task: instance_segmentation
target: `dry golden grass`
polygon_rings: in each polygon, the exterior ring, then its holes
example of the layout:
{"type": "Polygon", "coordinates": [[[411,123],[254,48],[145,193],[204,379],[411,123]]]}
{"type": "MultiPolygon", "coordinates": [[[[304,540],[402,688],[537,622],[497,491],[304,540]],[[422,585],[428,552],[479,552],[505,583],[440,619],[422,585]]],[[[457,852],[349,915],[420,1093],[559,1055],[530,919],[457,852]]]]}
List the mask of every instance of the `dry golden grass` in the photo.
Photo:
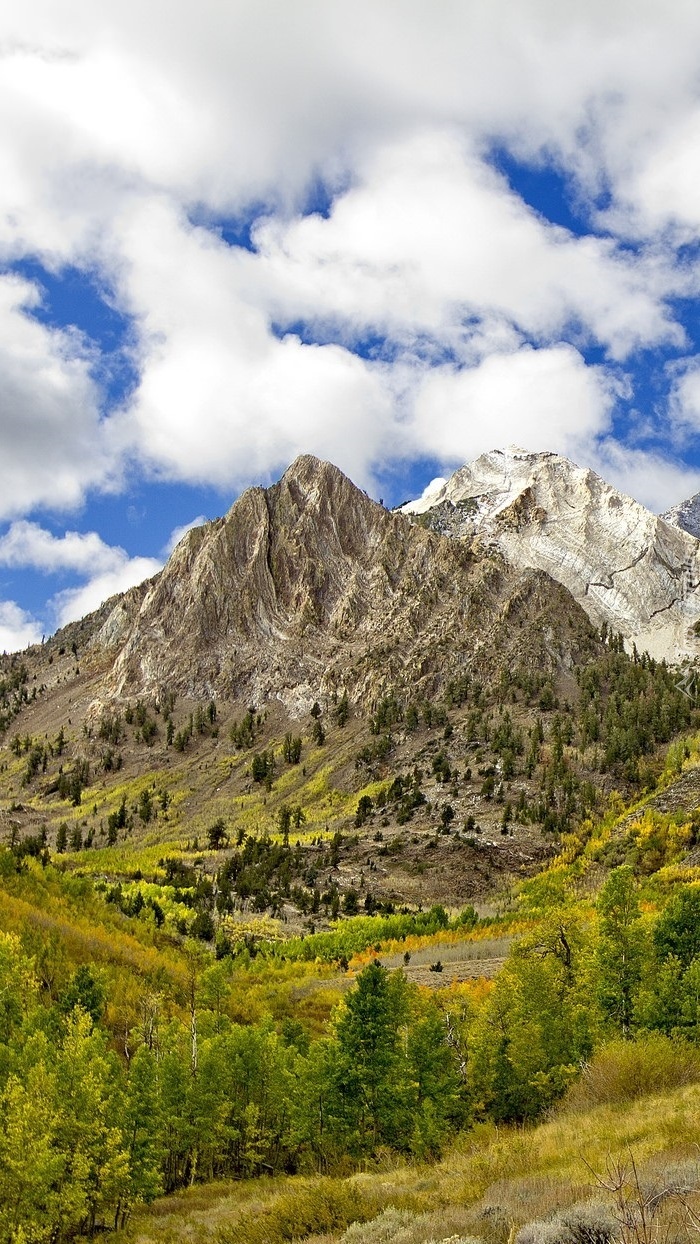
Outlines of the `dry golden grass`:
{"type": "MultiPolygon", "coordinates": [[[[696,1156],[700,1132],[700,1084],[690,1084],[658,1096],[603,1103],[585,1112],[562,1109],[550,1120],[530,1129],[502,1128],[484,1124],[463,1135],[439,1163],[429,1166],[406,1164],[335,1179],[293,1177],[201,1186],[162,1200],[137,1212],[127,1230],[117,1237],[119,1244],[196,1244],[218,1238],[224,1244],[273,1244],[300,1239],[309,1244],[338,1244],[351,1221],[372,1219],[391,1206],[425,1216],[423,1240],[440,1240],[455,1234],[480,1237],[488,1244],[506,1244],[520,1227],[597,1193],[593,1172],[605,1172],[609,1160],[631,1154],[642,1169],[650,1160],[661,1170],[665,1163],[696,1156]],[[444,1223],[446,1232],[435,1235],[444,1223]]],[[[419,1244],[421,1237],[416,1233],[410,1244],[419,1244]]]]}

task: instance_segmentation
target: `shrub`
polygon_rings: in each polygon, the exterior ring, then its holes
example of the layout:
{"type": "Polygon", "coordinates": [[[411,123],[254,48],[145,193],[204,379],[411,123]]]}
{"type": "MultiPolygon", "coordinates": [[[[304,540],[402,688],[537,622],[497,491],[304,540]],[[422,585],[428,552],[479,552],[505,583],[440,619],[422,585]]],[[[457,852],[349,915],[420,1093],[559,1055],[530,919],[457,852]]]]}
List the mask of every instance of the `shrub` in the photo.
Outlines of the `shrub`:
{"type": "Polygon", "coordinates": [[[672,1197],[683,1198],[696,1193],[700,1187],[700,1165],[696,1159],[683,1159],[675,1161],[666,1161],[662,1158],[659,1165],[659,1159],[646,1167],[639,1181],[644,1194],[654,1206],[672,1197]]]}
{"type": "Polygon", "coordinates": [[[417,1214],[390,1206],[369,1222],[352,1224],[341,1238],[341,1244],[482,1244],[471,1237],[461,1234],[445,1234],[457,1226],[458,1233],[467,1212],[463,1208],[451,1206],[439,1211],[417,1214]]]}
{"type": "Polygon", "coordinates": [[[351,1221],[375,1216],[379,1207],[375,1197],[364,1193],[350,1180],[326,1177],[311,1182],[296,1181],[269,1205],[253,1213],[246,1213],[236,1222],[221,1229],[218,1237],[221,1244],[283,1244],[309,1235],[342,1231],[351,1221]]]}
{"type": "Polygon", "coordinates": [[[599,1105],[615,1105],[630,1102],[647,1095],[660,1094],[682,1086],[700,1081],[700,1051],[683,1040],[677,1039],[672,1040],[661,1034],[649,1034],[631,1041],[621,1039],[611,1042],[599,1050],[585,1067],[579,1080],[568,1090],[562,1105],[564,1111],[584,1112],[599,1105]]]}
{"type": "Polygon", "coordinates": [[[515,1244],[609,1244],[618,1231],[618,1224],[613,1214],[611,1206],[600,1200],[596,1199],[577,1204],[567,1209],[559,1211],[549,1219],[528,1223],[519,1230],[515,1238],[515,1244]]]}
{"type": "Polygon", "coordinates": [[[367,1223],[356,1223],[349,1227],[342,1237],[342,1244],[392,1244],[400,1230],[404,1227],[415,1221],[416,1216],[408,1211],[399,1211],[392,1206],[381,1213],[378,1217],[367,1223]]]}

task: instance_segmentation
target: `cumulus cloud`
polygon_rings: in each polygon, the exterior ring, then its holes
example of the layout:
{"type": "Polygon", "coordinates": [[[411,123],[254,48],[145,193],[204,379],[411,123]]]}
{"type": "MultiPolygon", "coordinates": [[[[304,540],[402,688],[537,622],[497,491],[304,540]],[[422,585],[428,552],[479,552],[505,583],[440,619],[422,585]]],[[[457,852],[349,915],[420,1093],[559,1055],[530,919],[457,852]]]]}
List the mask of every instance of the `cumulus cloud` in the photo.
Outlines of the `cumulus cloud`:
{"type": "Polygon", "coordinates": [[[13,523],[0,541],[0,565],[15,568],[30,568],[45,574],[71,574],[87,580],[82,584],[67,588],[54,595],[49,602],[48,610],[54,624],[60,626],[84,616],[116,593],[125,591],[155,574],[162,568],[162,561],[147,557],[130,557],[121,547],[108,545],[95,532],[81,533],[70,531],[59,537],[34,522],[20,520],[13,523]]]}
{"type": "Polygon", "coordinates": [[[162,478],[214,483],[229,489],[276,472],[302,451],[330,458],[365,486],[371,482],[373,464],[409,454],[414,443],[438,456],[462,415],[459,395],[464,385],[488,398],[498,374],[510,373],[527,337],[546,348],[531,354],[538,384],[527,378],[524,415],[519,389],[510,388],[485,417],[494,444],[503,443],[513,420],[534,419],[551,432],[552,444],[582,444],[595,432],[593,407],[602,411],[599,429],[606,425],[613,395],[623,393],[612,372],[585,366],[581,353],[557,344],[568,325],[574,336],[603,342],[613,357],[625,356],[634,345],[683,340],[660,296],[665,280],[645,263],[618,255],[611,243],[576,238],[541,221],[504,187],[502,179],[464,155],[453,136],[422,136],[392,153],[373,170],[382,185],[367,183],[340,196],[329,219],[316,216],[257,227],[258,254],[232,249],[163,200],[131,202],[119,218],[119,237],[125,262],[119,276],[121,296],[140,326],[140,382],[122,413],[110,423],[110,437],[120,453],[136,455],[162,478]],[[355,352],[358,337],[380,333],[392,342],[390,357],[372,360],[355,352]],[[305,341],[293,328],[300,318],[337,338],[323,345],[305,341]],[[576,397],[561,388],[563,376],[575,373],[576,397]],[[439,365],[446,351],[460,362],[456,370],[439,365]],[[425,411],[429,396],[440,399],[434,417],[425,411]],[[490,226],[494,244],[484,249],[481,239],[490,226]],[[281,321],[289,331],[272,331],[271,320],[281,321]],[[436,202],[444,216],[436,229],[436,202]]]}
{"type": "Polygon", "coordinates": [[[38,304],[40,293],[33,284],[11,275],[0,276],[0,473],[0,517],[7,517],[40,504],[63,508],[77,505],[88,487],[104,481],[111,468],[100,425],[98,393],[90,375],[91,358],[77,334],[46,328],[27,313],[38,304]]]}
{"type": "Polygon", "coordinates": [[[154,185],[182,200],[199,201],[228,210],[261,198],[277,203],[303,195],[311,175],[348,176],[369,150],[422,124],[466,127],[477,140],[499,138],[530,158],[548,154],[574,170],[588,188],[600,182],[632,200],[646,171],[670,162],[665,154],[672,135],[688,151],[693,133],[684,131],[697,103],[696,51],[700,34],[700,14],[689,0],[671,0],[662,8],[652,0],[620,0],[613,6],[594,0],[574,12],[552,0],[494,0],[480,7],[446,0],[438,23],[430,0],[336,0],[306,0],[303,13],[279,0],[261,6],[252,0],[203,0],[197,5],[151,0],[147,13],[137,0],[100,0],[93,4],[37,0],[6,17],[2,87],[12,128],[4,193],[22,198],[25,214],[12,222],[18,233],[35,223],[31,205],[43,203],[48,185],[57,182],[64,192],[53,217],[79,215],[65,176],[67,164],[85,177],[95,165],[126,182],[154,185]]]}
{"type": "Polygon", "coordinates": [[[669,405],[669,411],[673,429],[677,437],[682,439],[690,435],[696,435],[700,429],[700,358],[694,357],[687,360],[681,368],[672,368],[673,379],[669,405]]]}
{"type": "Polygon", "coordinates": [[[382,371],[342,346],[306,344],[293,334],[280,341],[271,331],[267,314],[245,290],[255,282],[249,271],[255,257],[229,249],[201,228],[193,228],[165,204],[134,208],[121,222],[122,243],[129,262],[122,276],[124,295],[142,327],[141,381],[121,417],[113,422],[113,434],[121,439],[122,452],[138,453],[161,476],[233,487],[283,468],[301,451],[331,458],[363,484],[368,479],[369,466],[385,448],[385,438],[393,420],[392,397],[382,371]]]}
{"type": "Polygon", "coordinates": [[[495,0],[479,7],[446,0],[438,23],[430,0],[386,0],[380,7],[370,0],[306,0],[303,13],[279,0],[261,6],[252,0],[203,0],[197,5],[151,0],[147,14],[137,0],[102,0],[92,3],[37,1],[5,19],[5,89],[12,103],[22,102],[18,169],[61,166],[56,139],[74,163],[96,161],[173,191],[225,206],[285,192],[302,193],[311,172],[350,166],[376,142],[405,131],[419,120],[438,125],[466,124],[477,136],[499,134],[529,153],[555,150],[593,176],[588,163],[609,179],[646,163],[687,110],[696,88],[696,54],[700,17],[689,0],[670,0],[662,9],[652,0],[620,0],[613,6],[594,0],[574,13],[551,0],[495,0]]]}
{"type": "Polygon", "coordinates": [[[0,538],[0,565],[11,567],[29,567],[47,573],[71,571],[81,574],[91,574],[116,570],[123,565],[127,556],[123,549],[107,545],[96,532],[80,533],[70,530],[58,538],[35,522],[19,520],[11,524],[5,535],[0,538]]]}
{"type": "Polygon", "coordinates": [[[577,237],[544,221],[511,191],[504,177],[485,164],[476,151],[454,131],[425,131],[374,153],[357,184],[337,198],[329,219],[314,214],[288,223],[268,217],[254,235],[264,260],[261,273],[270,306],[291,320],[304,316],[316,323],[333,320],[351,336],[367,334],[368,327],[400,339],[412,334],[433,334],[441,343],[469,354],[484,321],[501,321],[533,339],[548,341],[566,330],[602,344],[613,357],[622,358],[639,345],[683,342],[684,335],[662,299],[684,282],[671,269],[662,270],[656,260],[619,251],[611,238],[577,237]]]}
{"type": "Polygon", "coordinates": [[[0,652],[7,652],[17,651],[39,642],[42,637],[41,625],[24,610],[13,601],[0,601],[0,652]]]}
{"type": "Polygon", "coordinates": [[[511,354],[491,355],[475,368],[437,367],[426,374],[416,399],[415,416],[407,430],[418,451],[430,451],[456,465],[500,445],[516,443],[531,451],[552,449],[573,457],[589,455],[597,437],[609,430],[611,411],[622,382],[616,375],[603,368],[587,367],[579,353],[567,344],[537,351],[526,346],[511,354]]]}
{"type": "MultiPolygon", "coordinates": [[[[95,355],[78,333],[42,325],[31,314],[41,293],[24,279],[0,275],[0,517],[22,517],[41,507],[66,508],[138,469],[161,479],[218,485],[229,490],[272,476],[302,450],[330,458],[368,487],[375,467],[423,454],[452,464],[510,440],[603,461],[641,491],[680,486],[685,477],[671,459],[613,441],[615,402],[627,400],[634,357],[646,347],[693,353],[678,317],[678,298],[698,294],[699,266],[677,247],[697,240],[700,218],[696,189],[700,101],[697,73],[700,9],[688,0],[619,0],[614,6],[595,0],[575,11],[552,0],[496,0],[479,6],[445,0],[437,22],[430,0],[305,0],[303,15],[283,0],[186,3],[126,0],[36,0],[7,14],[0,58],[0,260],[33,255],[56,273],[68,264],[99,274],[132,327],[137,384],[109,411],[93,378],[95,355]],[[491,164],[495,148],[557,171],[589,232],[581,237],[553,225],[523,203],[491,164]],[[241,213],[253,219],[254,252],[224,244],[215,222],[241,213]],[[308,214],[308,195],[319,180],[332,200],[328,211],[308,214]]],[[[138,571],[126,554],[94,536],[67,535],[58,548],[50,534],[18,528],[3,543],[6,558],[27,554],[26,564],[90,577],[82,598],[64,596],[58,610],[81,608],[138,571]]],[[[687,436],[700,421],[693,369],[673,387],[673,425],[687,436]]]]}

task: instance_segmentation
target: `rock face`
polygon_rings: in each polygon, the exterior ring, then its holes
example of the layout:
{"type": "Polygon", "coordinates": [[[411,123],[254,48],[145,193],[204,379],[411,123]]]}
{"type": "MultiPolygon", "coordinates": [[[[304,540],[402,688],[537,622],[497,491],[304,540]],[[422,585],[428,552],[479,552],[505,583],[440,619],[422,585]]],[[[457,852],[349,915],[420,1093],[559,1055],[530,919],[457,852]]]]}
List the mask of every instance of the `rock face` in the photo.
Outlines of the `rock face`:
{"type": "Polygon", "coordinates": [[[668,523],[688,533],[697,539],[700,539],[700,492],[667,511],[662,517],[668,523]]]}
{"type": "Polygon", "coordinates": [[[657,517],[637,502],[613,489],[591,470],[581,469],[564,457],[551,453],[535,454],[513,447],[488,453],[456,472],[431,498],[407,504],[402,510],[419,517],[434,530],[468,541],[478,535],[510,563],[543,571],[566,587],[596,625],[605,623],[654,657],[672,660],[700,654],[700,641],[693,628],[700,618],[700,543],[694,535],[666,517],[657,517]]]}
{"type": "Polygon", "coordinates": [[[523,572],[473,539],[450,540],[374,503],[332,465],[308,456],[298,459],[275,486],[245,491],[225,517],[186,534],[161,573],[148,583],[114,602],[94,632],[93,650],[113,654],[104,695],[158,694],[168,689],[197,698],[223,696],[261,703],[275,694],[293,714],[307,711],[315,699],[347,690],[353,699],[370,701],[391,691],[430,692],[468,670],[485,672],[521,662],[544,669],[573,664],[579,651],[595,642],[590,626],[567,592],[537,568],[523,572]]]}

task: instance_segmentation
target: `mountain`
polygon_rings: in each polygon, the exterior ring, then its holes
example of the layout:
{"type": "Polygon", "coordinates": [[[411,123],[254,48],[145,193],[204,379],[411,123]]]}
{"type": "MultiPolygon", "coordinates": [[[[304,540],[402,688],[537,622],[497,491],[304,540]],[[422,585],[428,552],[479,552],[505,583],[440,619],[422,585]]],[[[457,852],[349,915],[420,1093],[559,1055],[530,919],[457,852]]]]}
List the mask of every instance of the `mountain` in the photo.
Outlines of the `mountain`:
{"type": "Polygon", "coordinates": [[[521,659],[544,671],[573,661],[576,647],[590,642],[584,620],[566,591],[538,568],[524,570],[477,540],[449,540],[372,501],[333,466],[307,455],[298,459],[275,486],[246,490],[224,518],[187,532],[161,573],[87,621],[89,657],[102,671],[98,694],[102,700],[145,694],[161,698],[169,691],[195,699],[225,698],[243,703],[280,699],[293,716],[306,713],[315,702],[348,692],[353,700],[368,702],[403,689],[431,694],[467,669],[491,675],[502,665],[521,659]]]}
{"type": "MultiPolygon", "coordinates": [[[[161,574],[23,653],[0,657],[0,1146],[4,1200],[16,1212],[13,1239],[68,1241],[117,1224],[121,1242],[208,1238],[256,1244],[340,1229],[357,1217],[362,1239],[476,1237],[539,1239],[563,1198],[587,1238],[611,1239],[616,1217],[551,1177],[551,1200],[533,1199],[513,1148],[512,1178],[483,1186],[501,1124],[529,1125],[552,1106],[583,1063],[568,1125],[555,1118],[556,1145],[594,1137],[589,1170],[601,1163],[599,1116],[581,1114],[581,1103],[634,1122],[634,1136],[658,1137],[660,1078],[681,1088],[664,1103],[675,1119],[700,1073],[668,1038],[696,1035],[698,889],[700,841],[700,707],[677,669],[625,649],[619,632],[667,613],[685,643],[693,614],[696,541],[564,459],[515,450],[488,455],[454,475],[431,506],[390,514],[329,464],[302,456],[273,487],[246,491],[225,517],[185,535],[161,574]],[[440,1146],[477,1118],[481,1127],[440,1167],[440,1146]],[[374,1156],[381,1158],[382,1195],[366,1182],[374,1156]],[[473,1205],[465,1204],[464,1153],[473,1164],[473,1205]],[[432,1200],[413,1198],[422,1160],[432,1200]],[[641,1118],[628,1087],[654,1094],[641,1118]],[[266,1176],[264,1201],[245,1192],[257,1174],[266,1176]],[[623,952],[631,934],[641,949],[631,967],[623,952]],[[449,1206],[457,1162],[461,1204],[449,1206]],[[404,1163],[400,1176],[387,1175],[392,1153],[404,1163]]],[[[648,1170],[664,1206],[697,1175],[679,1185],[676,1126],[664,1185],[655,1149],[648,1170]]],[[[541,1148],[551,1175],[552,1134],[541,1148]]],[[[694,1110],[681,1142],[692,1147],[694,1110]]]]}
{"type": "Polygon", "coordinates": [[[659,517],[606,483],[593,470],[580,468],[566,458],[553,453],[531,453],[512,447],[487,453],[455,472],[435,494],[403,506],[403,512],[417,517],[433,530],[468,541],[478,537],[512,564],[543,571],[567,588],[597,627],[604,623],[642,651],[674,661],[700,654],[700,641],[694,629],[700,618],[700,544],[695,536],[665,516],[659,517]]]}
{"type": "MultiPolygon", "coordinates": [[[[390,513],[353,485],[337,468],[307,455],[296,460],[276,485],[244,492],[224,517],[187,533],[160,574],[22,654],[0,659],[0,840],[24,850],[60,850],[69,865],[121,883],[155,867],[158,880],[172,851],[214,875],[220,864],[218,838],[262,841],[252,892],[247,878],[234,903],[280,912],[293,923],[305,912],[326,920],[345,893],[373,904],[436,901],[454,904],[491,889],[494,876],[528,871],[556,847],[557,837],[605,807],[613,789],[629,794],[645,789],[659,771],[662,748],[681,731],[700,724],[700,714],[675,670],[623,653],[618,632],[636,622],[643,590],[660,612],[677,567],[698,543],[562,458],[511,451],[487,456],[453,476],[435,506],[423,513],[390,513]],[[269,843],[294,813],[305,826],[306,844],[292,860],[280,855],[284,878],[266,873],[269,843]],[[625,532],[635,549],[625,562],[609,564],[625,532]],[[337,833],[345,845],[329,853],[328,837],[337,833]]],[[[200,913],[205,932],[215,926],[204,896],[200,913]]],[[[679,634],[688,618],[673,621],[679,634]]]]}
{"type": "MultiPolygon", "coordinates": [[[[96,870],[120,881],[145,867],[140,845],[147,838],[155,851],[148,868],[174,850],[198,857],[213,825],[224,823],[232,834],[274,835],[295,808],[303,815],[310,843],[294,864],[294,877],[316,877],[300,901],[308,905],[316,888],[333,904],[333,894],[364,890],[370,859],[372,902],[457,902],[489,888],[494,875],[532,869],[553,848],[554,836],[592,806],[596,752],[578,766],[575,780],[558,769],[544,801],[539,793],[540,735],[560,709],[570,715],[578,699],[578,671],[617,659],[567,589],[540,568],[520,568],[480,538],[453,540],[373,501],[332,465],[304,455],[272,487],[248,489],[222,518],[186,533],[160,574],[22,654],[0,660],[0,841],[75,843],[70,866],[96,870]],[[501,776],[511,777],[529,745],[528,775],[510,792],[522,811],[517,833],[507,829],[512,813],[501,776]],[[323,844],[336,829],[349,841],[332,859],[323,844]],[[452,837],[435,834],[452,820],[462,828],[452,837]]],[[[259,910],[277,904],[291,921],[300,918],[266,878],[259,910]]],[[[687,717],[686,699],[674,690],[673,720],[687,717]]],[[[600,781],[601,800],[621,778],[611,774],[600,781]]],[[[217,868],[216,850],[205,867],[217,868]]]]}
{"type": "Polygon", "coordinates": [[[670,524],[688,533],[697,539],[700,539],[700,492],[671,508],[662,515],[663,519],[670,524]]]}

